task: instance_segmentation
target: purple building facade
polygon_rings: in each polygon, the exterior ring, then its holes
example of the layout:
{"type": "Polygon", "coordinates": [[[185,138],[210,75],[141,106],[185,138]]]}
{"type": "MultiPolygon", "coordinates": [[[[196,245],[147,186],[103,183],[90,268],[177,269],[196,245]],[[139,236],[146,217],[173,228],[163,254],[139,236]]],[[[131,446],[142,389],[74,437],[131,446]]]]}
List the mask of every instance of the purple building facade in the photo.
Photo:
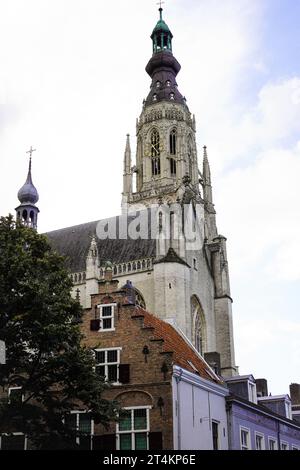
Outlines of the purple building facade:
{"type": "Polygon", "coordinates": [[[234,377],[226,380],[230,393],[226,400],[226,404],[228,427],[229,449],[234,450],[300,450],[300,426],[298,422],[291,419],[291,401],[288,395],[262,397],[257,394],[256,383],[252,375],[234,377]],[[280,410],[280,414],[274,412],[273,409],[280,410]]]}

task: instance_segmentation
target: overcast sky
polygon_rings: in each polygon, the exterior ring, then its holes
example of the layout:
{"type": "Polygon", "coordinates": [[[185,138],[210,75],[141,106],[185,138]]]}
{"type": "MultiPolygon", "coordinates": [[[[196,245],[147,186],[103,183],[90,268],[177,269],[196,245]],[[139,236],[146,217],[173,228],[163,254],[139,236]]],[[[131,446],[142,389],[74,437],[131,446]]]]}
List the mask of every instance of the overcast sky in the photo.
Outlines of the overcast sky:
{"type": "MultiPolygon", "coordinates": [[[[197,138],[200,161],[203,145],[207,145],[212,169],[218,231],[227,237],[233,304],[236,358],[241,374],[252,373],[256,378],[267,377],[272,394],[287,393],[290,382],[300,382],[300,341],[299,300],[300,258],[298,245],[300,237],[300,59],[300,0],[166,0],[164,16],[174,35],[173,52],[183,67],[178,77],[179,87],[197,121],[197,138]]],[[[99,219],[119,213],[122,187],[122,163],[127,132],[132,135],[132,147],[135,151],[135,123],[151,83],[144,69],[152,53],[150,35],[158,17],[156,0],[0,0],[0,158],[1,164],[0,215],[6,215],[16,207],[18,190],[25,181],[28,163],[26,151],[34,145],[33,179],[40,195],[39,232],[99,219]]]]}

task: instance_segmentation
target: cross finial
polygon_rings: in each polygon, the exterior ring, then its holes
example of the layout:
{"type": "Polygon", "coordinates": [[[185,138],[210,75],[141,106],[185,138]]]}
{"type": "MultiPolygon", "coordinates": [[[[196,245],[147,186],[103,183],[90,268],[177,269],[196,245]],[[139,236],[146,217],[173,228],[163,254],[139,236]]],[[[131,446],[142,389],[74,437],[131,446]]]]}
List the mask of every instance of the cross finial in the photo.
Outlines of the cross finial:
{"type": "Polygon", "coordinates": [[[158,0],[160,1],[156,4],[159,5],[160,19],[162,19],[162,13],[163,9],[162,6],[165,2],[161,0],[158,0]]]}
{"type": "Polygon", "coordinates": [[[30,160],[32,156],[32,154],[33,152],[37,150],[35,149],[34,148],[33,150],[32,145],[29,150],[30,151],[25,152],[29,154],[30,154],[30,160]]]}

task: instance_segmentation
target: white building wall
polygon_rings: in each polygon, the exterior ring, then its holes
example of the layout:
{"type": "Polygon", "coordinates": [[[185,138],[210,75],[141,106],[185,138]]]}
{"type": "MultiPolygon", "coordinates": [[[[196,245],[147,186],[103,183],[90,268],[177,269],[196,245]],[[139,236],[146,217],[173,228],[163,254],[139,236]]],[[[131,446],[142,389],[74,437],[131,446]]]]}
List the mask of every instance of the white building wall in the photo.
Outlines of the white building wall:
{"type": "Polygon", "coordinates": [[[212,423],[214,421],[218,423],[219,437],[219,450],[228,450],[228,436],[225,397],[229,393],[226,388],[204,379],[177,366],[174,366],[172,385],[173,391],[173,423],[174,445],[174,450],[213,450],[212,423]]]}

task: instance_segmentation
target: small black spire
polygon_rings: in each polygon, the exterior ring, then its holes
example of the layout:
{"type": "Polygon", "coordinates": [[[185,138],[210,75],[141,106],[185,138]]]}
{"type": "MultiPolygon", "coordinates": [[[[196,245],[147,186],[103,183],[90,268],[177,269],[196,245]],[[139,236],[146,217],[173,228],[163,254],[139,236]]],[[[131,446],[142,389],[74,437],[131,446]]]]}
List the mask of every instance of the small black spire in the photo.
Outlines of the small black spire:
{"type": "Polygon", "coordinates": [[[156,102],[167,101],[179,103],[187,107],[185,98],[180,93],[177,86],[176,77],[182,67],[173,55],[172,50],[172,43],[173,35],[168,26],[162,17],[162,11],[161,4],[159,10],[160,17],[151,35],[153,46],[153,55],[146,67],[146,71],[152,79],[151,90],[145,102],[145,106],[149,106],[156,102]]]}
{"type": "Polygon", "coordinates": [[[29,166],[28,171],[27,178],[24,185],[21,188],[18,193],[18,198],[21,204],[27,203],[31,204],[35,204],[38,202],[39,198],[38,192],[33,184],[32,179],[31,168],[32,170],[32,158],[30,155],[29,162],[29,166]]]}

